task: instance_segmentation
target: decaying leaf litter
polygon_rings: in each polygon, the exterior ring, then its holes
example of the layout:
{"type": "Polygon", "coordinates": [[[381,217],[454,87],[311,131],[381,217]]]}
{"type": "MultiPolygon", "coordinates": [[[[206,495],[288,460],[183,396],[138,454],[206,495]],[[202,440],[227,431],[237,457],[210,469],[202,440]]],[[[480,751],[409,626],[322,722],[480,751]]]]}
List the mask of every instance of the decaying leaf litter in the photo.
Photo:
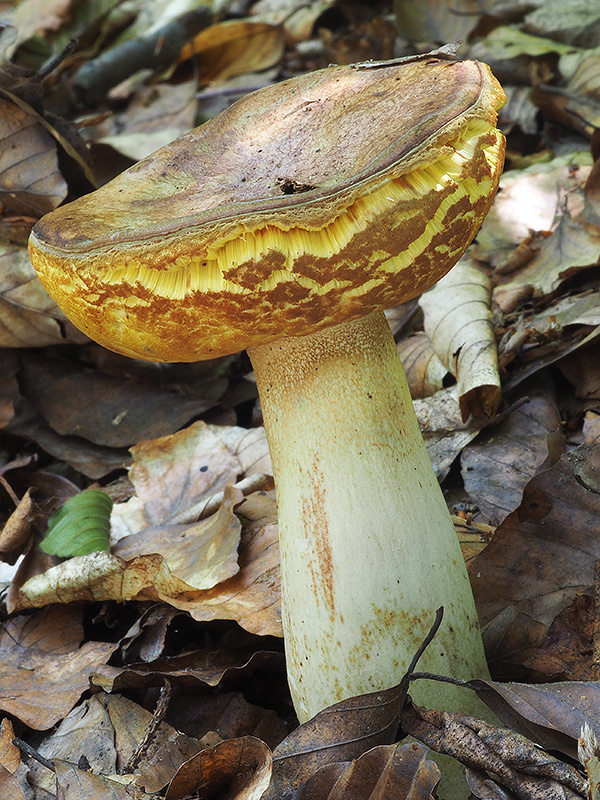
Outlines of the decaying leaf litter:
{"type": "Polygon", "coordinates": [[[398,724],[464,763],[473,797],[586,797],[585,779],[597,781],[598,554],[598,368],[600,217],[598,210],[598,11],[590,4],[541,1],[515,11],[486,2],[369,4],[261,2],[244,6],[192,7],[182,18],[161,4],[122,8],[46,4],[44,16],[28,1],[6,11],[2,38],[0,197],[3,206],[1,260],[2,557],[7,565],[1,686],[2,790],[10,798],[136,796],[199,797],[431,797],[439,775],[422,747],[399,740],[398,724]],[[429,294],[388,313],[407,367],[418,417],[467,558],[494,682],[473,685],[507,729],[483,734],[475,721],[418,712],[395,691],[345,702],[296,729],[285,681],[279,610],[277,519],[270,465],[249,364],[244,354],[193,365],[146,365],[116,356],[89,342],[67,322],[38,284],[24,247],[31,227],[42,214],[90,189],[257,87],[319,67],[418,52],[461,39],[460,56],[489,62],[508,95],[499,123],[508,138],[507,166],[495,204],[472,247],[456,269],[429,294]],[[110,550],[64,560],[39,548],[51,511],[89,487],[104,489],[114,500],[110,550]],[[534,742],[553,754],[540,767],[534,742]],[[35,750],[34,756],[14,744],[16,736],[35,750]]]}

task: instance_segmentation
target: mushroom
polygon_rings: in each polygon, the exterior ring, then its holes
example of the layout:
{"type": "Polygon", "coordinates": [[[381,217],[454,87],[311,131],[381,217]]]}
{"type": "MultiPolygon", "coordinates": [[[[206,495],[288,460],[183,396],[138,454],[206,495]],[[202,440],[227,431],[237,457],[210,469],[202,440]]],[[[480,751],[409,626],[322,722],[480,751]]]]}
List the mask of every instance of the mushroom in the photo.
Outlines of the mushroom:
{"type": "MultiPolygon", "coordinates": [[[[471,241],[492,202],[502,170],[504,139],[494,125],[505,95],[485,64],[431,54],[392,62],[332,67],[276,84],[245,97],[212,120],[146,158],[98,190],[48,214],[34,228],[30,242],[31,258],[47,291],[78,327],[105,347],[138,359],[176,362],[202,360],[247,349],[255,371],[276,482],[280,531],[283,622],[290,689],[300,721],[344,698],[398,684],[441,604],[446,611],[443,626],[421,661],[424,670],[460,678],[485,677],[487,669],[469,581],[453,525],[420,434],[401,364],[383,310],[421,294],[453,266],[471,241]]],[[[425,683],[415,691],[418,701],[442,708],[455,707],[446,684],[425,683]]]]}

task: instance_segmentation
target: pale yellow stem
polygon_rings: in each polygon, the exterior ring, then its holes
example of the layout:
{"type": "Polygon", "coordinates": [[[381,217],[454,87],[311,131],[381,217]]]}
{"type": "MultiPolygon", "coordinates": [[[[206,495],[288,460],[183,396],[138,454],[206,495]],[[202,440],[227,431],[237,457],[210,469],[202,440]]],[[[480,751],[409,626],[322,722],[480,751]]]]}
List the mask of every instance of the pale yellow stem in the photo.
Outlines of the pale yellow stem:
{"type": "MultiPolygon", "coordinates": [[[[459,678],[487,677],[487,670],[471,589],[454,528],[419,430],[407,385],[391,332],[382,312],[303,337],[281,340],[249,351],[257,380],[274,470],[279,508],[284,629],[289,681],[295,707],[301,722],[343,698],[390,687],[398,683],[434,620],[435,610],[443,604],[445,611],[442,627],[418,668],[459,678]]],[[[461,698],[452,702],[449,695],[467,691],[428,681],[414,686],[410,693],[423,705],[449,709],[461,708],[461,698]]]]}

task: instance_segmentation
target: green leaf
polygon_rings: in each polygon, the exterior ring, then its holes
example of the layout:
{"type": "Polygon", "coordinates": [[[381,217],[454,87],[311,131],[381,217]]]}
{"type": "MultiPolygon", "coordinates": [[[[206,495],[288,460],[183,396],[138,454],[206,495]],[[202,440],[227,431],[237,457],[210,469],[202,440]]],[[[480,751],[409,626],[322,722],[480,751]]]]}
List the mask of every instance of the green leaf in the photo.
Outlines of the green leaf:
{"type": "Polygon", "coordinates": [[[110,527],[110,519],[113,503],[111,498],[105,493],[99,490],[86,490],[71,498],[49,518],[47,534],[40,544],[41,549],[46,553],[63,557],[84,555],[94,552],[109,550],[110,527]]]}

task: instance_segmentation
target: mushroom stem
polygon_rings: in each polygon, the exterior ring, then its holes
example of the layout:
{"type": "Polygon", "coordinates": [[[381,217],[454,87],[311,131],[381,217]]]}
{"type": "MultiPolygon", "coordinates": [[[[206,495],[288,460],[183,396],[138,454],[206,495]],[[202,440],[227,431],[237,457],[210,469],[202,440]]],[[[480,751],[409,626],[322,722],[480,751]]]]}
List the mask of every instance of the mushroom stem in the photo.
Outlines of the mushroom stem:
{"type": "MultiPolygon", "coordinates": [[[[420,662],[419,669],[465,679],[488,676],[472,593],[457,537],[419,429],[404,373],[386,317],[378,312],[302,337],[284,339],[249,350],[257,381],[276,482],[280,525],[283,619],[290,689],[300,722],[344,698],[391,687],[399,682],[433,622],[437,607],[445,606],[443,625],[420,662]]],[[[455,692],[469,693],[447,684],[421,681],[410,689],[417,702],[449,710],[461,710],[455,692]]]]}

